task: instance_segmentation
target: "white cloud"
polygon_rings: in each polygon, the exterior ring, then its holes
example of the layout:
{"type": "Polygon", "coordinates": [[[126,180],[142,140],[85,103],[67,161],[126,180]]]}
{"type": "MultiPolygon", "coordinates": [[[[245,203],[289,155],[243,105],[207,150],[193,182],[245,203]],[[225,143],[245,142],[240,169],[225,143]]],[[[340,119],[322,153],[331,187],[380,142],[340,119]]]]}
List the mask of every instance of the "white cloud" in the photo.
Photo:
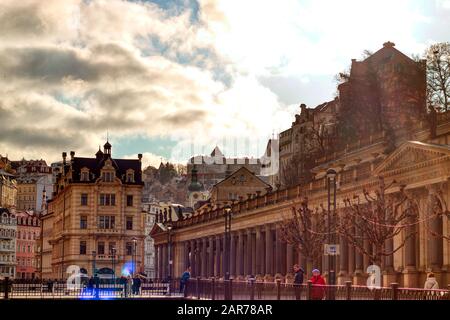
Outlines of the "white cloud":
{"type": "MultiPolygon", "coordinates": [[[[377,50],[385,40],[393,40],[404,53],[423,52],[424,43],[418,40],[413,31],[417,23],[431,24],[433,20],[408,1],[302,1],[286,0],[282,4],[269,1],[200,0],[199,23],[191,23],[191,8],[175,11],[162,9],[153,3],[116,0],[48,0],[3,0],[0,9],[0,75],[0,135],[0,151],[17,158],[22,156],[58,158],[61,151],[73,148],[79,154],[92,155],[107,129],[114,138],[141,135],[149,137],[162,136],[174,137],[178,142],[175,153],[182,149],[190,151],[191,141],[209,147],[226,139],[249,137],[252,145],[264,146],[266,137],[289,126],[302,99],[301,92],[310,91],[308,98],[315,103],[332,98],[328,84],[318,83],[316,79],[330,79],[348,65],[351,58],[358,58],[363,49],[377,50]],[[283,79],[289,86],[289,99],[284,98],[287,89],[274,86],[275,79],[283,79]]],[[[439,1],[439,5],[446,7],[446,1],[439,1]]]]}

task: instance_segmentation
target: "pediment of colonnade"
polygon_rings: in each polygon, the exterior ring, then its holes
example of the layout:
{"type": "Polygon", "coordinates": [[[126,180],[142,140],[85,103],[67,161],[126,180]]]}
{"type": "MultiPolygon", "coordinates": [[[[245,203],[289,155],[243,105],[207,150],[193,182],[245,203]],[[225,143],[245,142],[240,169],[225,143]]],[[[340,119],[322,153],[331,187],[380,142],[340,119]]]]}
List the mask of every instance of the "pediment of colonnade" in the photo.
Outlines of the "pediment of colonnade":
{"type": "Polygon", "coordinates": [[[415,141],[408,141],[403,144],[396,150],[392,153],[377,166],[374,171],[374,175],[390,179],[394,179],[398,182],[404,184],[409,184],[417,182],[421,180],[440,179],[445,179],[449,176],[450,170],[450,146],[446,145],[431,144],[415,141]]]}

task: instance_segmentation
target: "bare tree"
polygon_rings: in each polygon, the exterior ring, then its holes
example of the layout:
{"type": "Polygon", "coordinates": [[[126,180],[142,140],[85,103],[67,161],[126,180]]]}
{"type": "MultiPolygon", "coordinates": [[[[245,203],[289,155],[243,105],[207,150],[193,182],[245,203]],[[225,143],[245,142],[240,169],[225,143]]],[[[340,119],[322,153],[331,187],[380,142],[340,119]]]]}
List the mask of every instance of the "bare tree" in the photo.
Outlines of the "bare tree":
{"type": "Polygon", "coordinates": [[[427,61],[427,101],[428,105],[433,107],[437,112],[444,112],[450,109],[450,43],[448,42],[432,44],[427,50],[425,54],[427,61]]]}
{"type": "Polygon", "coordinates": [[[326,229],[326,223],[324,209],[320,210],[318,209],[314,212],[308,208],[308,200],[306,197],[301,203],[300,207],[296,209],[294,206],[292,209],[292,216],[287,217],[283,220],[281,228],[282,232],[282,237],[285,242],[292,245],[306,260],[306,272],[310,271],[313,263],[320,261],[324,244],[327,236],[326,229]]]}
{"type": "Polygon", "coordinates": [[[383,257],[391,255],[403,247],[417,232],[417,226],[419,222],[418,215],[418,207],[414,200],[407,197],[402,185],[398,194],[386,196],[386,191],[395,182],[385,187],[384,180],[380,177],[379,186],[372,197],[368,190],[363,190],[364,204],[359,197],[355,195],[352,200],[348,198],[344,200],[345,206],[338,216],[337,233],[347,239],[349,244],[353,246],[360,252],[369,257],[370,262],[374,264],[381,265],[383,257]],[[402,240],[394,246],[394,238],[402,233],[404,231],[404,236],[402,240]],[[390,245],[386,245],[389,241],[390,245]]]}

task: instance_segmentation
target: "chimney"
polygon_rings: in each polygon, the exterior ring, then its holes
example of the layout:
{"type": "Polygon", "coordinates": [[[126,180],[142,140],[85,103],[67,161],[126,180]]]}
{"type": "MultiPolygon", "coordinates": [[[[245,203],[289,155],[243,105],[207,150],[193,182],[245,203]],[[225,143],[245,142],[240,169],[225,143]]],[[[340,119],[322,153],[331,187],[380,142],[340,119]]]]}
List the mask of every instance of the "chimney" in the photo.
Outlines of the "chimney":
{"type": "Polygon", "coordinates": [[[75,156],[75,151],[70,151],[71,160],[73,160],[75,156]]]}
{"type": "Polygon", "coordinates": [[[384,43],[383,42],[383,47],[388,48],[393,48],[395,45],[395,43],[388,41],[384,43]]]}
{"type": "Polygon", "coordinates": [[[144,156],[140,153],[139,152],[138,157],[138,158],[141,163],[142,160],[142,156],[144,156]]]}
{"type": "Polygon", "coordinates": [[[63,164],[65,165],[66,164],[66,160],[67,154],[66,152],[62,152],[63,164]]]}

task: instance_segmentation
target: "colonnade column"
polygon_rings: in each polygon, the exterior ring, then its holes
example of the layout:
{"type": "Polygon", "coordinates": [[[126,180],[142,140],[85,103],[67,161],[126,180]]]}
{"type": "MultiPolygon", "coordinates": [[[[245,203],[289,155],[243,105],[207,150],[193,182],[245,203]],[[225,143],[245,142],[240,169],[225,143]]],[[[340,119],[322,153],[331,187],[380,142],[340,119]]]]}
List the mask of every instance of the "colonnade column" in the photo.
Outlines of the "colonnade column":
{"type": "Polygon", "coordinates": [[[203,237],[201,241],[202,242],[201,257],[201,276],[202,278],[206,278],[208,276],[207,263],[208,262],[207,255],[207,245],[208,241],[207,237],[203,237]]]}
{"type": "Polygon", "coordinates": [[[262,268],[264,256],[263,253],[264,245],[263,240],[264,242],[263,236],[262,238],[261,227],[257,225],[256,230],[256,241],[255,262],[255,269],[256,277],[260,278],[263,274],[262,268]]]}
{"type": "Polygon", "coordinates": [[[265,276],[266,280],[270,280],[273,279],[273,240],[271,227],[270,223],[265,226],[265,247],[266,251],[265,260],[266,275],[265,276]]]}
{"type": "Polygon", "coordinates": [[[215,258],[214,249],[214,236],[209,236],[208,256],[208,276],[210,277],[214,277],[214,262],[215,258]]]}
{"type": "Polygon", "coordinates": [[[221,271],[221,267],[220,269],[221,263],[221,238],[220,236],[216,236],[215,254],[215,258],[216,262],[215,265],[215,275],[217,278],[220,277],[221,271]]]}
{"type": "Polygon", "coordinates": [[[236,275],[236,236],[235,232],[231,232],[230,239],[230,276],[235,277],[236,275]]]}
{"type": "Polygon", "coordinates": [[[243,259],[244,251],[244,238],[243,231],[239,229],[238,234],[237,252],[236,263],[236,274],[238,278],[243,278],[244,272],[244,263],[243,259]]]}

